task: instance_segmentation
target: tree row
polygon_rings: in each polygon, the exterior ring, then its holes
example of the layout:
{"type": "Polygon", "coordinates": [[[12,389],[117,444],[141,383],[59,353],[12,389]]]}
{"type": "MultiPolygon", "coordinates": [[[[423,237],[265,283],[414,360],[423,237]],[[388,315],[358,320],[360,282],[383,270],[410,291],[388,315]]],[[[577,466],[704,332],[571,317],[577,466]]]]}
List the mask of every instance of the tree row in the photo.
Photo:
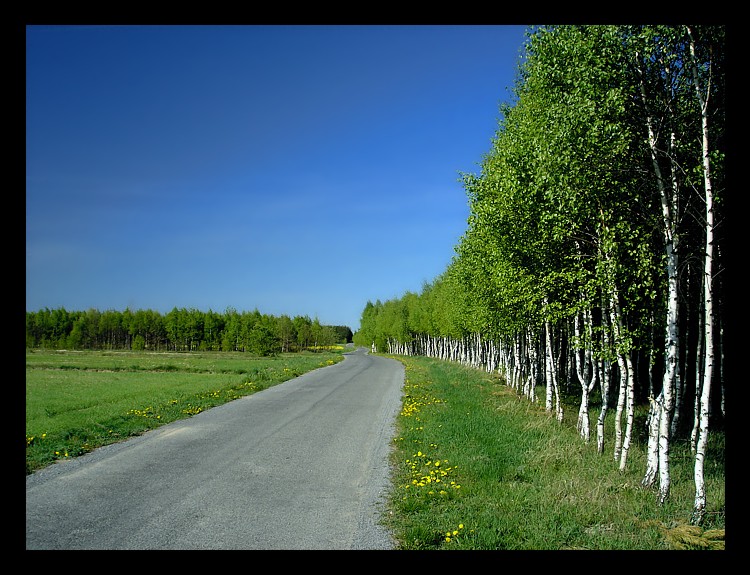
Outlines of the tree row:
{"type": "Polygon", "coordinates": [[[308,316],[274,316],[260,313],[257,309],[251,312],[239,312],[231,308],[222,313],[194,309],[174,308],[164,315],[152,310],[121,311],[107,310],[68,311],[63,308],[26,311],[26,348],[155,350],[153,351],[243,351],[265,356],[285,352],[310,349],[351,341],[353,335],[350,327],[322,325],[317,318],[311,320],[308,316]]]}
{"type": "Polygon", "coordinates": [[[579,396],[578,427],[585,442],[595,435],[598,451],[605,452],[604,421],[613,412],[616,427],[611,452],[618,468],[624,470],[633,436],[636,404],[648,405],[648,464],[641,484],[657,488],[660,503],[668,499],[670,444],[680,437],[689,440],[695,457],[694,523],[702,523],[706,507],[703,467],[710,427],[721,426],[725,417],[723,351],[725,317],[723,276],[725,172],[725,40],[723,26],[585,26],[537,27],[529,30],[511,102],[502,105],[499,126],[479,173],[461,175],[471,208],[466,228],[448,268],[419,292],[384,302],[366,303],[354,342],[391,353],[428,355],[458,361],[502,374],[510,386],[563,420],[563,393],[579,396]],[[596,421],[591,423],[592,401],[597,405],[596,421]]]}

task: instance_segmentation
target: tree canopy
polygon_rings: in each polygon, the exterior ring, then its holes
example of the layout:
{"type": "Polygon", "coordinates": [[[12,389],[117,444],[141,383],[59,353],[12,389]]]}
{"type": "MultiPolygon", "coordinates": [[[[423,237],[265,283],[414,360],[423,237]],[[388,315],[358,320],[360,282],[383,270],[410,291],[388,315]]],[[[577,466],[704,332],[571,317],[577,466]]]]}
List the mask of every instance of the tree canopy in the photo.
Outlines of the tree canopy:
{"type": "Polygon", "coordinates": [[[168,351],[242,351],[264,356],[285,352],[313,349],[352,341],[353,334],[349,326],[329,326],[307,316],[276,316],[260,313],[257,309],[250,312],[238,312],[230,307],[223,313],[176,307],[164,315],[152,310],[101,311],[94,309],[83,311],[68,311],[63,308],[26,312],[26,348],[105,349],[122,349],[168,351]]]}
{"type": "Polygon", "coordinates": [[[548,409],[561,409],[556,399],[561,393],[580,394],[579,424],[586,439],[590,396],[598,387],[603,420],[610,402],[617,408],[613,455],[619,466],[626,465],[637,404],[650,405],[650,467],[643,480],[646,487],[660,472],[660,499],[667,498],[669,441],[679,436],[705,440],[709,410],[713,427],[724,425],[722,330],[724,323],[723,248],[725,241],[725,31],[723,26],[645,25],[564,25],[530,27],[511,103],[502,103],[498,128],[478,174],[460,174],[470,205],[467,227],[446,270],[419,293],[366,304],[354,342],[392,353],[425,354],[464,362],[498,372],[523,394],[536,399],[535,386],[543,386],[548,409]],[[703,389],[707,407],[699,411],[698,400],[703,389]]]}

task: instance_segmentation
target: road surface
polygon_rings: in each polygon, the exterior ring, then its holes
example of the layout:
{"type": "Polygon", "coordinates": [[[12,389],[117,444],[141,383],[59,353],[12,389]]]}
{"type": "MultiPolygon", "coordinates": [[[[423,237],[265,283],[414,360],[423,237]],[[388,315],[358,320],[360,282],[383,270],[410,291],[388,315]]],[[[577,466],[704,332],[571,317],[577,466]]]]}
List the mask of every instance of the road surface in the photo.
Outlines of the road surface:
{"type": "Polygon", "coordinates": [[[393,359],[371,356],[362,347],[335,365],[315,370],[287,382],[120,443],[105,447],[78,458],[61,462],[26,477],[26,549],[149,549],[172,550],[214,549],[315,550],[393,549],[390,534],[379,524],[389,483],[388,457],[404,381],[404,367],[393,359]]]}

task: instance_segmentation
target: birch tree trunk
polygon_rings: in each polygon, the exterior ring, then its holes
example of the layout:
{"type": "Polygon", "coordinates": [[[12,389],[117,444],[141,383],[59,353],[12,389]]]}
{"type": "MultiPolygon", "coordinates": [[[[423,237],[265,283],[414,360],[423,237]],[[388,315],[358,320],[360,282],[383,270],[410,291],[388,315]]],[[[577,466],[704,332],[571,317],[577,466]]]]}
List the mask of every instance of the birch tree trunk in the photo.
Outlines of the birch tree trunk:
{"type": "MultiPolygon", "coordinates": [[[[662,174],[658,159],[658,146],[653,120],[649,111],[650,107],[646,93],[644,77],[640,62],[640,54],[636,53],[637,69],[641,78],[640,92],[646,113],[645,119],[652,164],[661,201],[668,281],[667,316],[665,327],[665,367],[662,385],[660,409],[654,412],[659,414],[659,426],[652,425],[649,429],[658,430],[658,471],[660,479],[659,499],[662,503],[668,497],[670,484],[669,469],[669,436],[673,402],[679,341],[678,332],[678,285],[677,268],[678,262],[677,249],[678,239],[674,217],[676,213],[676,191],[668,189],[662,174]]],[[[650,458],[642,483],[646,487],[651,485],[656,475],[655,470],[648,466],[654,463],[650,458]]]]}
{"type": "Polygon", "coordinates": [[[523,331],[523,340],[528,358],[528,366],[523,383],[523,396],[533,403],[536,402],[536,388],[538,369],[538,349],[534,337],[532,336],[531,329],[528,328],[523,331]]]}
{"type": "Polygon", "coordinates": [[[547,378],[546,399],[546,410],[550,413],[553,409],[553,396],[554,398],[554,408],[557,420],[562,422],[564,413],[560,399],[558,386],[554,351],[552,341],[552,335],[550,323],[545,321],[546,343],[546,374],[547,378]]]}
{"type": "Polygon", "coordinates": [[[658,435],[659,425],[661,418],[661,412],[662,398],[660,393],[655,399],[652,393],[649,397],[649,411],[647,419],[648,438],[647,447],[647,464],[646,473],[641,482],[642,487],[648,487],[652,485],[655,480],[658,469],[658,435]]]}
{"type": "MultiPolygon", "coordinates": [[[[576,373],[581,387],[581,399],[577,424],[578,429],[581,436],[587,444],[590,440],[589,396],[597,380],[597,370],[592,360],[592,349],[591,351],[593,329],[590,311],[584,314],[584,328],[587,333],[586,344],[579,350],[575,350],[576,373]],[[591,373],[591,381],[586,380],[589,373],[591,373]]],[[[577,313],[574,319],[574,333],[576,341],[581,341],[580,316],[577,313]]]]}
{"type": "Polygon", "coordinates": [[[509,363],[510,367],[508,371],[510,375],[510,384],[513,389],[517,390],[521,376],[520,369],[520,339],[521,335],[517,332],[514,336],[512,346],[509,346],[509,363]]]}
{"type": "MultiPolygon", "coordinates": [[[[597,452],[601,454],[604,452],[605,435],[604,430],[605,420],[608,409],[608,401],[610,377],[608,361],[603,358],[599,361],[601,399],[602,405],[597,421],[597,452]]],[[[602,331],[603,343],[603,350],[609,350],[609,341],[608,330],[605,325],[602,331]]]]}
{"type": "Polygon", "coordinates": [[[700,401],[703,378],[703,367],[704,361],[703,342],[705,337],[704,320],[705,314],[699,315],[698,338],[696,349],[695,374],[695,384],[696,388],[693,403],[693,425],[690,438],[690,445],[691,453],[695,456],[700,425],[700,401]]]}
{"type": "Polygon", "coordinates": [[[624,467],[630,442],[633,417],[633,384],[631,376],[632,369],[623,347],[619,307],[617,303],[617,290],[613,287],[609,309],[613,335],[613,340],[620,376],[620,381],[615,424],[615,442],[614,457],[621,469],[624,467]],[[622,424],[623,411],[627,414],[626,429],[623,435],[622,424]]]}
{"type": "Polygon", "coordinates": [[[613,455],[616,462],[619,462],[621,454],[623,437],[622,426],[622,415],[625,407],[626,387],[627,382],[625,381],[626,375],[623,369],[624,362],[621,361],[621,357],[618,353],[617,358],[619,379],[618,398],[615,413],[615,434],[613,455]]]}
{"type": "Polygon", "coordinates": [[[628,352],[624,357],[625,367],[627,371],[626,398],[626,427],[621,455],[619,468],[621,472],[625,470],[631,441],[635,407],[634,400],[635,373],[632,364],[630,353],[628,352]]]}
{"type": "Polygon", "coordinates": [[[614,298],[610,295],[609,305],[607,307],[610,317],[610,324],[612,332],[612,348],[614,352],[618,366],[619,383],[615,414],[615,433],[613,454],[615,462],[620,460],[622,444],[622,414],[624,409],[626,392],[626,374],[623,368],[625,363],[622,362],[618,347],[618,321],[616,314],[614,303],[614,298]]]}
{"type": "Polygon", "coordinates": [[[710,93],[708,89],[704,98],[698,75],[696,62],[695,45],[689,26],[687,30],[690,42],[691,67],[695,89],[701,112],[703,170],[706,206],[706,233],[704,279],[704,343],[705,353],[703,383],[701,393],[699,434],[696,446],[695,465],[695,497],[692,520],[694,524],[701,524],[705,515],[706,507],[706,498],[704,476],[704,461],[708,440],[708,432],[711,383],[713,376],[714,351],[713,332],[714,317],[713,308],[713,290],[712,273],[714,242],[714,212],[709,150],[708,102],[710,93]]]}
{"type": "Polygon", "coordinates": [[[553,365],[554,357],[552,349],[550,328],[548,323],[545,323],[545,378],[546,382],[545,395],[545,408],[547,412],[551,412],[553,408],[553,386],[554,370],[553,365]]]}

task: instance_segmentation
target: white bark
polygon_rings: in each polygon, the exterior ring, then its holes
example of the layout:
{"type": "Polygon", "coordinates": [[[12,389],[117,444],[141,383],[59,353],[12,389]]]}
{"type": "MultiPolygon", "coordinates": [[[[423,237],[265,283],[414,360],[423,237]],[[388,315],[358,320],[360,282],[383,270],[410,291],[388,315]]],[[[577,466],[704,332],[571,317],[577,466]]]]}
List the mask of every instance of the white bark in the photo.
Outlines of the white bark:
{"type": "MultiPolygon", "coordinates": [[[[674,404],[674,392],[679,343],[677,317],[678,306],[677,275],[678,258],[677,253],[678,240],[674,218],[676,212],[676,190],[668,189],[659,166],[657,139],[651,114],[647,112],[646,120],[649,148],[662,208],[663,231],[665,243],[668,283],[668,299],[665,341],[665,367],[662,385],[662,405],[659,411],[659,425],[651,428],[658,430],[658,470],[660,479],[659,498],[662,503],[668,497],[670,481],[669,470],[669,436],[671,420],[674,404]]],[[[641,76],[640,92],[643,104],[647,111],[649,108],[638,54],[636,54],[637,68],[641,76]]],[[[648,466],[641,484],[648,484],[655,471],[648,466]]],[[[648,465],[654,462],[649,460],[648,465]]]]}
{"type": "Polygon", "coordinates": [[[545,322],[545,327],[546,334],[547,376],[546,407],[547,411],[552,412],[552,399],[554,393],[556,419],[562,423],[564,414],[562,405],[560,399],[556,371],[555,360],[552,343],[552,335],[549,322],[545,322]]]}
{"type": "Polygon", "coordinates": [[[626,398],[626,428],[623,443],[619,467],[620,471],[624,471],[625,469],[631,441],[634,418],[634,389],[635,377],[631,359],[630,353],[624,354],[625,367],[627,371],[626,398]]]}
{"type": "Polygon", "coordinates": [[[631,375],[632,369],[628,353],[627,358],[622,343],[622,328],[620,324],[619,309],[617,302],[617,290],[613,287],[609,309],[613,335],[613,339],[620,376],[620,381],[615,424],[615,435],[614,458],[623,470],[627,457],[630,441],[633,417],[633,381],[631,375]],[[623,413],[627,414],[626,428],[624,434],[622,428],[622,421],[623,413]]]}
{"type": "MultiPolygon", "coordinates": [[[[677,295],[677,258],[678,237],[674,216],[677,212],[677,191],[679,187],[677,179],[677,170],[673,169],[671,175],[672,204],[670,210],[672,217],[669,221],[674,226],[672,236],[673,240],[675,291],[673,295],[670,282],[670,302],[674,307],[674,343],[669,352],[674,353],[674,373],[669,375],[672,382],[670,387],[673,391],[671,413],[666,414],[670,420],[665,424],[669,425],[669,437],[674,436],[679,419],[678,407],[680,399],[680,393],[682,385],[680,374],[679,355],[679,345],[680,339],[678,329],[679,303],[677,295]],[[672,304],[672,297],[675,298],[672,304]]],[[[676,135],[673,131],[670,136],[670,157],[674,157],[676,145],[676,135]]],[[[671,325],[672,318],[671,315],[668,319],[668,324],[671,325]]]]}
{"type": "Polygon", "coordinates": [[[553,364],[554,360],[551,343],[551,336],[548,322],[545,326],[545,381],[546,385],[545,392],[545,408],[547,412],[551,412],[553,408],[553,386],[554,368],[553,364]]]}
{"type": "MultiPolygon", "coordinates": [[[[600,376],[599,375],[601,394],[601,398],[602,404],[600,413],[597,419],[597,453],[604,453],[604,427],[606,415],[608,411],[608,399],[610,378],[608,360],[602,359],[599,364],[600,376]]],[[[603,340],[603,349],[608,350],[609,346],[609,340],[608,331],[606,325],[602,332],[603,340]]]]}
{"type": "Polygon", "coordinates": [[[622,426],[622,415],[625,407],[626,387],[627,382],[625,381],[626,375],[623,370],[623,362],[621,362],[619,354],[618,355],[618,367],[620,368],[618,372],[620,377],[618,396],[615,413],[615,434],[613,455],[616,462],[619,462],[621,454],[623,437],[622,426]]]}
{"type": "Polygon", "coordinates": [[[658,432],[661,415],[662,398],[661,394],[655,399],[652,394],[649,397],[649,412],[647,420],[647,427],[649,434],[647,446],[647,465],[646,472],[641,482],[642,487],[650,487],[655,480],[658,469],[658,432]]]}
{"type": "Polygon", "coordinates": [[[693,414],[693,425],[690,438],[690,450],[695,456],[700,424],[700,400],[703,377],[703,365],[704,361],[703,352],[703,342],[706,331],[703,329],[704,313],[699,316],[699,330],[696,353],[695,377],[696,387],[694,397],[693,414]]]}
{"type": "Polygon", "coordinates": [[[526,344],[526,330],[517,334],[515,353],[516,385],[517,392],[522,393],[524,384],[527,380],[528,367],[528,347],[526,344]]]}
{"type": "Polygon", "coordinates": [[[563,420],[563,408],[560,399],[560,393],[557,386],[557,369],[555,366],[555,356],[552,344],[552,331],[549,322],[545,322],[545,327],[547,346],[547,359],[546,363],[547,369],[547,388],[545,408],[550,412],[552,411],[552,400],[554,395],[555,405],[555,416],[558,422],[563,420]]]}
{"type": "Polygon", "coordinates": [[[706,238],[704,276],[704,341],[705,353],[703,383],[701,392],[699,432],[695,457],[695,497],[692,521],[697,524],[702,523],[706,509],[706,498],[704,476],[703,477],[705,455],[708,441],[709,425],[710,392],[713,374],[714,353],[713,330],[714,319],[713,315],[713,291],[712,272],[714,241],[713,242],[714,220],[712,185],[710,168],[708,115],[707,106],[710,92],[707,88],[705,99],[700,84],[695,59],[695,47],[690,28],[686,28],[690,39],[691,66],[694,85],[701,112],[703,167],[706,207],[706,238]]]}
{"type": "MultiPolygon", "coordinates": [[[[592,344],[593,326],[590,312],[585,312],[584,317],[584,328],[587,333],[586,343],[574,351],[576,373],[581,389],[581,399],[577,424],[578,431],[587,444],[590,439],[589,396],[597,381],[597,370],[592,359],[592,344]],[[586,379],[591,372],[591,380],[586,379]]],[[[574,333],[576,342],[581,342],[580,315],[576,314],[574,321],[574,333]]]]}
{"type": "Polygon", "coordinates": [[[617,320],[614,303],[614,298],[611,298],[608,307],[612,332],[612,344],[616,354],[619,371],[619,384],[615,415],[615,437],[613,455],[616,462],[620,460],[622,444],[622,414],[624,409],[626,393],[626,374],[624,368],[624,363],[621,359],[618,347],[619,339],[618,318],[617,320]]]}
{"type": "Polygon", "coordinates": [[[532,340],[532,336],[529,330],[526,331],[526,344],[529,356],[529,371],[526,384],[527,388],[524,395],[532,402],[536,402],[536,387],[538,368],[538,348],[532,340]]]}
{"type": "MultiPolygon", "coordinates": [[[[659,475],[660,479],[659,494],[659,499],[662,503],[668,498],[670,485],[669,462],[669,449],[671,422],[674,406],[674,391],[676,384],[679,342],[678,325],[678,283],[677,270],[678,258],[676,248],[675,236],[671,231],[666,234],[666,244],[668,279],[668,303],[666,329],[665,356],[665,370],[663,378],[662,389],[663,405],[660,413],[659,432],[659,475]]],[[[671,209],[666,209],[664,217],[666,226],[671,226],[671,209]]]]}

